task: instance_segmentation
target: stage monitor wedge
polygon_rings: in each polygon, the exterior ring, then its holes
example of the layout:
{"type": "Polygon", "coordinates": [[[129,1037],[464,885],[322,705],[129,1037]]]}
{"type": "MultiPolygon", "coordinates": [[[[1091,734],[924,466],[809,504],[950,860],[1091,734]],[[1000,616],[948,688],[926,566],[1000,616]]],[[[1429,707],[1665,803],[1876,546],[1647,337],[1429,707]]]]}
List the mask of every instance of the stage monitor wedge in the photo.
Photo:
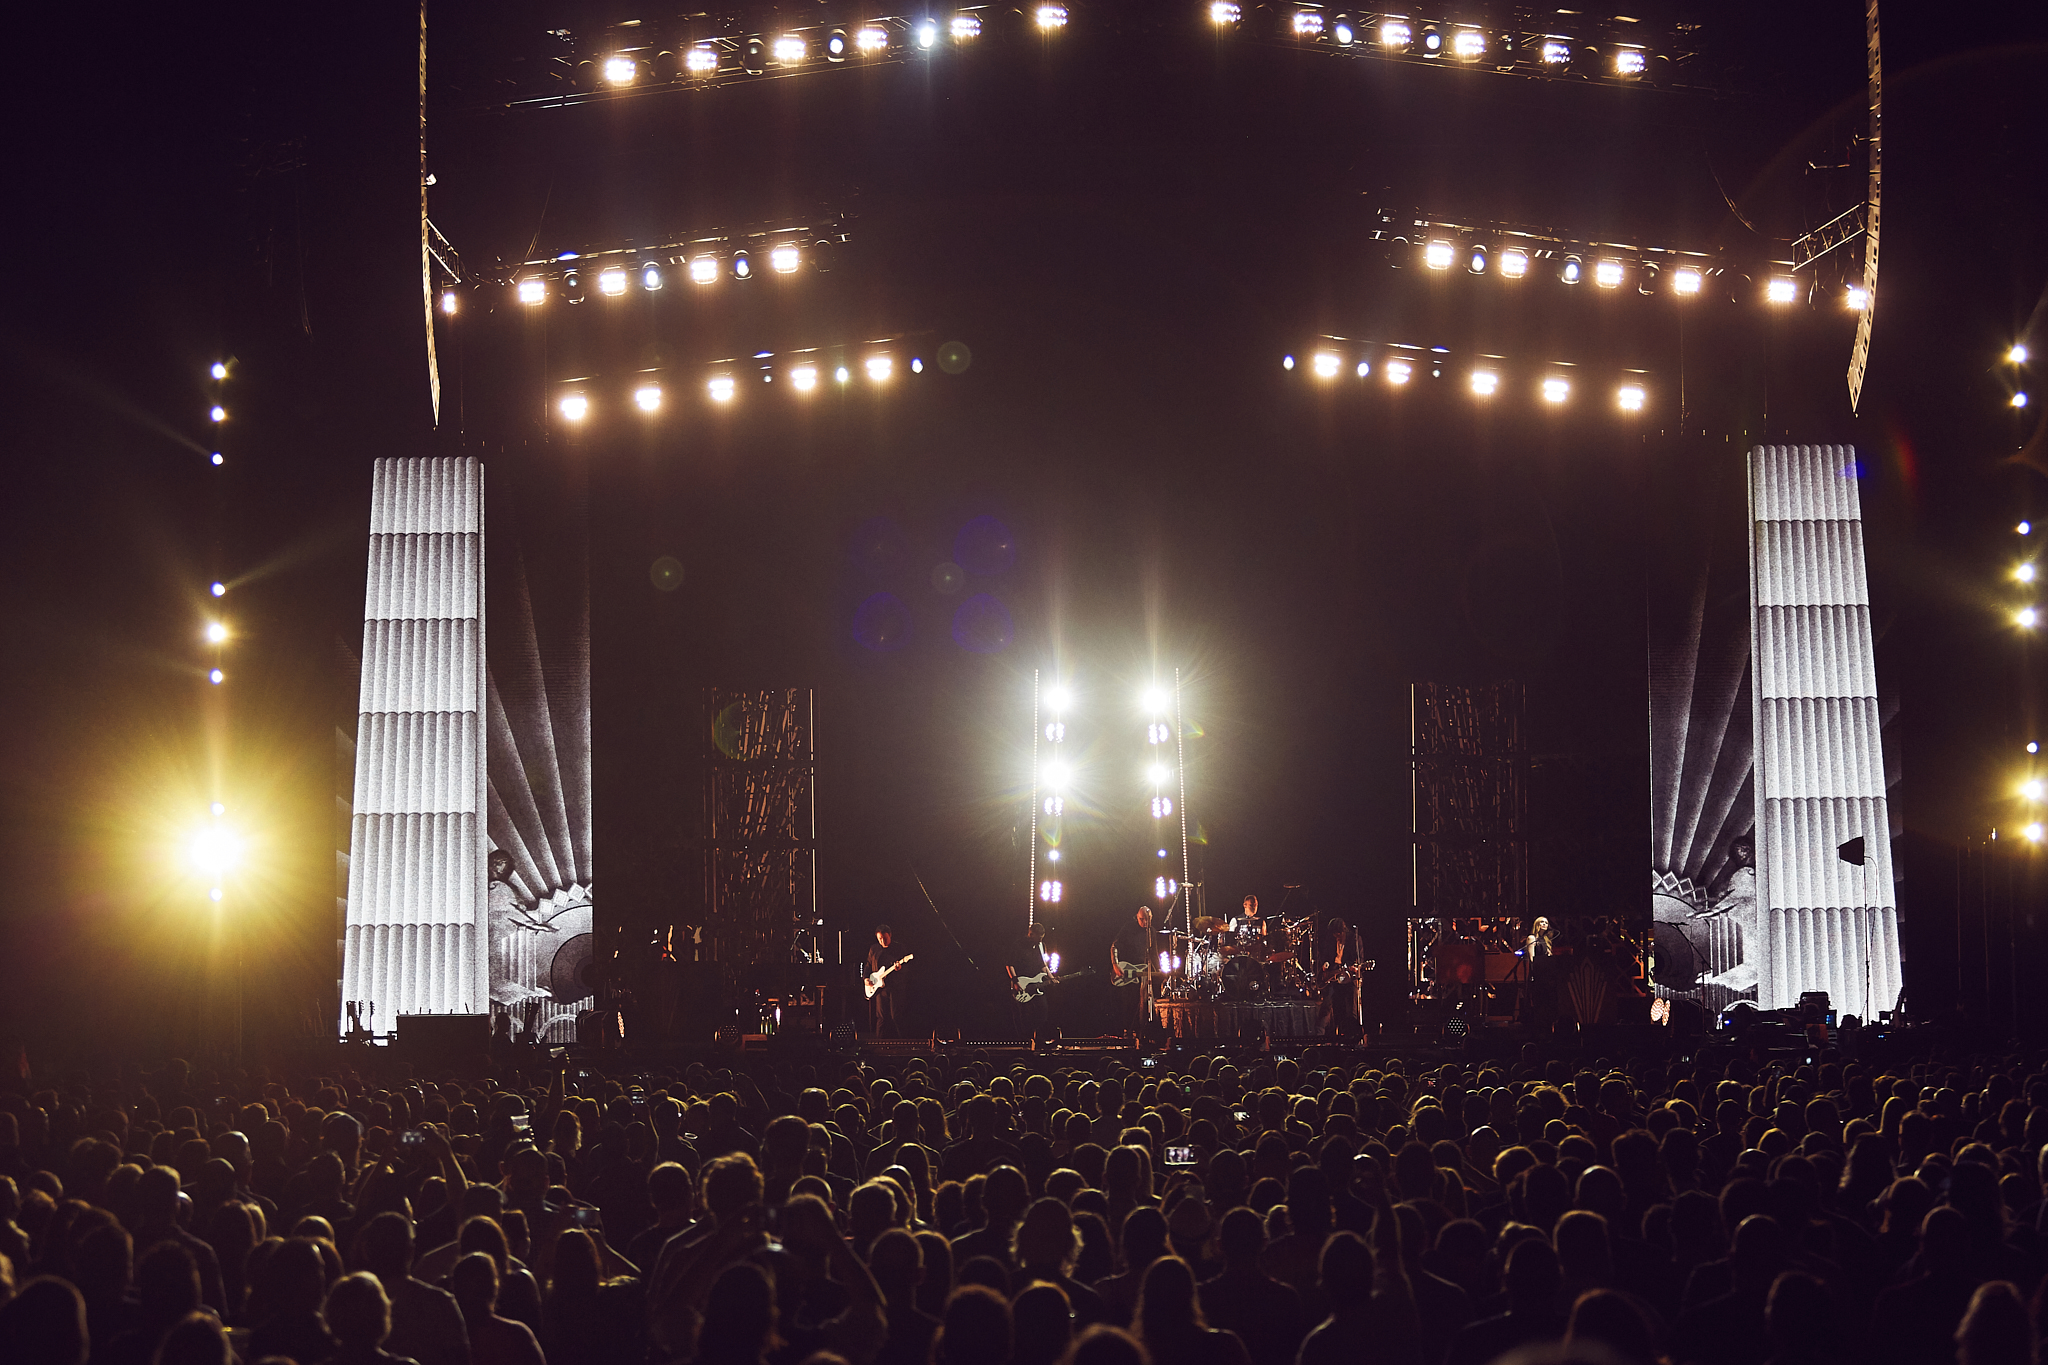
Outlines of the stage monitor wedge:
{"type": "Polygon", "coordinates": [[[1903,984],[1862,526],[1857,453],[1850,446],[1758,446],[1750,452],[1748,473],[1759,939],[1749,954],[1758,966],[1758,1004],[1767,1009],[1791,1006],[1807,991],[1827,991],[1838,1013],[1864,1017],[1893,1008],[1903,984]],[[1859,865],[1841,856],[1841,846],[1861,837],[1866,855],[1859,865]]]}

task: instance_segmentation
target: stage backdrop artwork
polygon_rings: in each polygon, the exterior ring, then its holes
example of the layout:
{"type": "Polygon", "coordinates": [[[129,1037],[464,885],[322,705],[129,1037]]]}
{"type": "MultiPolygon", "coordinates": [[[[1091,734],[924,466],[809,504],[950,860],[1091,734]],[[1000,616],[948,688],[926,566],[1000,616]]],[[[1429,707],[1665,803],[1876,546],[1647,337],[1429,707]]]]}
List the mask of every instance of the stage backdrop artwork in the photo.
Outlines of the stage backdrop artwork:
{"type": "Polygon", "coordinates": [[[564,488],[536,470],[522,499],[501,479],[490,495],[495,551],[485,556],[485,470],[473,459],[379,459],[375,465],[341,996],[376,1033],[394,1029],[400,1015],[509,1012],[522,1028],[561,1041],[573,1036],[575,1015],[593,1003],[588,578],[583,489],[572,475],[564,488]],[[486,634],[486,602],[497,603],[497,630],[486,634]]]}
{"type": "Polygon", "coordinates": [[[1865,1017],[1894,1008],[1902,983],[1888,813],[1855,450],[1845,446],[1754,447],[1749,459],[1751,660],[1754,736],[1758,942],[1749,946],[1758,974],[1758,1004],[1765,1009],[1791,1006],[1805,991],[1826,990],[1837,1012],[1865,1017]]]}
{"type": "Polygon", "coordinates": [[[379,1032],[394,1029],[400,1014],[482,1012],[489,998],[485,881],[485,626],[483,469],[477,459],[384,459],[374,466],[342,983],[343,1001],[357,1003],[363,1024],[379,1032]]]}

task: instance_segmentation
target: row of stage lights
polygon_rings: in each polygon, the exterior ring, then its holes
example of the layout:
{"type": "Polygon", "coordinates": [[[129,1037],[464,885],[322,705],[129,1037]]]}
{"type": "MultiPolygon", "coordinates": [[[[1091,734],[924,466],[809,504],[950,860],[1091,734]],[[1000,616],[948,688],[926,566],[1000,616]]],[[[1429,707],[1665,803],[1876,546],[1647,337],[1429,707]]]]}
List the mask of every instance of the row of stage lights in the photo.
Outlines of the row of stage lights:
{"type": "MultiPolygon", "coordinates": [[[[1729,297],[1738,297],[1733,290],[1724,288],[1731,277],[1722,267],[1700,263],[1670,263],[1596,254],[1590,257],[1578,251],[1511,244],[1458,243],[1446,236],[1431,236],[1414,246],[1417,261],[1428,271],[1445,275],[1461,270],[1475,276],[1493,276],[1509,282],[1546,274],[1568,287],[1589,283],[1597,290],[1618,291],[1628,289],[1645,296],[1667,296],[1684,299],[1700,297],[1718,279],[1729,297]]],[[[1804,283],[1791,274],[1775,273],[1764,277],[1757,298],[1775,308],[1814,300],[1821,286],[1804,283]]],[[[1855,313],[1870,307],[1870,292],[1859,283],[1851,283],[1841,293],[1844,309],[1855,313]]]]}
{"type": "MultiPolygon", "coordinates": [[[[1573,374],[1562,372],[1566,367],[1551,366],[1532,378],[1525,375],[1511,386],[1505,365],[1492,356],[1459,368],[1444,349],[1385,348],[1376,367],[1371,357],[1350,355],[1325,346],[1310,353],[1304,363],[1291,353],[1283,357],[1283,369],[1303,372],[1324,383],[1373,380],[1397,391],[1419,381],[1459,380],[1474,400],[1492,400],[1525,390],[1548,408],[1562,408],[1574,402],[1584,384],[1573,374]]],[[[1642,413],[1648,405],[1648,390],[1641,378],[1625,377],[1613,388],[1613,405],[1624,414],[1642,413]]]]}
{"type": "MultiPolygon", "coordinates": [[[[744,366],[721,367],[704,383],[704,396],[715,407],[728,407],[739,399],[744,389],[757,382],[770,385],[780,382],[801,396],[829,388],[846,389],[863,380],[868,388],[882,388],[899,379],[904,368],[915,377],[924,374],[928,368],[922,356],[913,356],[905,368],[892,352],[878,351],[867,354],[858,364],[829,364],[799,355],[790,363],[778,365],[770,352],[754,356],[751,377],[744,366]]],[[[597,400],[588,382],[570,382],[556,401],[556,412],[569,424],[579,424],[596,414],[597,400]]],[[[646,377],[627,389],[627,400],[635,411],[652,417],[669,407],[672,393],[660,380],[646,377]]]]}
{"type": "MultiPolygon", "coordinates": [[[[715,285],[725,280],[748,281],[763,273],[788,277],[813,264],[830,242],[822,240],[808,245],[794,241],[777,242],[759,251],[748,248],[670,255],[617,252],[605,254],[636,257],[628,263],[567,264],[553,269],[537,265],[523,268],[511,285],[517,302],[535,308],[557,296],[573,304],[583,302],[592,288],[599,297],[618,299],[633,293],[657,294],[675,280],[699,287],[715,285]]],[[[461,306],[461,291],[451,287],[441,292],[440,305],[443,314],[455,314],[461,306]]],[[[566,262],[579,259],[572,252],[560,259],[566,262]]]]}
{"type": "MultiPolygon", "coordinates": [[[[1074,774],[1064,757],[1068,716],[1073,700],[1071,686],[1058,682],[1039,693],[1033,714],[1043,724],[1034,739],[1035,856],[1043,856],[1048,874],[1036,881],[1034,909],[1059,905],[1064,898],[1063,825],[1067,792],[1074,774]],[[1042,738],[1051,755],[1042,765],[1036,760],[1037,743],[1042,738]]],[[[1176,816],[1175,791],[1184,791],[1184,784],[1176,785],[1179,736],[1178,676],[1173,687],[1151,686],[1140,695],[1140,709],[1146,717],[1147,762],[1143,775],[1151,790],[1148,801],[1157,861],[1169,860],[1172,840],[1167,822],[1176,816]]],[[[1181,890],[1180,878],[1187,869],[1169,867],[1151,879],[1155,899],[1169,903],[1181,890]]]]}
{"type": "MultiPolygon", "coordinates": [[[[1628,41],[1588,42],[1572,34],[1512,31],[1387,12],[1350,12],[1303,4],[1278,10],[1275,36],[1362,55],[1538,75],[1637,82],[1655,78],[1660,68],[1669,66],[1669,58],[1653,53],[1646,44],[1628,41]]],[[[1240,0],[1212,0],[1207,7],[1209,21],[1221,31],[1252,27],[1240,0]]]]}
{"type": "MultiPolygon", "coordinates": [[[[2031,761],[2016,790],[2025,822],[2018,832],[2027,842],[2038,845],[2048,838],[2048,828],[2040,818],[2041,807],[2048,802],[2048,782],[2035,772],[2031,761]]],[[[2026,342],[2014,342],[2002,357],[2011,375],[2009,406],[2022,411],[2029,403],[2024,383],[2033,358],[2026,342]]],[[[2012,569],[2011,576],[2031,596],[2041,575],[2030,546],[2023,546],[2021,556],[2012,569]]],[[[2014,612],[2013,621],[2024,631],[2031,632],[2043,623],[2041,609],[2029,601],[2014,612]]],[[[2024,541],[2030,540],[2036,528],[2030,520],[2020,520],[2015,527],[2015,534],[2024,541]]],[[[2040,743],[2030,740],[2024,747],[2031,760],[2038,757],[2040,743]]],[[[1996,839],[1998,831],[1994,828],[1991,836],[1996,839]]]]}
{"type": "MultiPolygon", "coordinates": [[[[224,881],[239,856],[240,842],[225,821],[226,804],[216,799],[209,804],[209,818],[191,834],[189,849],[192,864],[207,885],[209,899],[217,904],[224,900],[224,881]]],[[[198,632],[206,650],[205,676],[212,687],[219,688],[226,683],[225,652],[233,633],[220,613],[209,613],[198,632]]],[[[226,388],[232,373],[229,361],[216,361],[206,369],[210,386],[209,421],[218,428],[228,421],[226,388]]],[[[217,603],[229,592],[225,581],[213,580],[206,594],[217,603]]],[[[224,455],[218,450],[211,453],[210,464],[217,469],[225,464],[224,455]]]]}

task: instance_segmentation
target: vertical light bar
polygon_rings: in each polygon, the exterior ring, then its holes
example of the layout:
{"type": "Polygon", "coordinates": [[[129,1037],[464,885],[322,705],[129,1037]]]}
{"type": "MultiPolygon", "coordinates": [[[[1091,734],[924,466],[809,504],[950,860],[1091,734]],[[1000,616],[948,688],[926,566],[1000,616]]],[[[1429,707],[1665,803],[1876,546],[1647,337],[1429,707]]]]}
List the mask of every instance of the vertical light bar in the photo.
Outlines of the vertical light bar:
{"type": "Polygon", "coordinates": [[[1037,867],[1040,837],[1034,836],[1033,923],[1038,906],[1055,907],[1063,902],[1066,869],[1062,843],[1065,791],[1068,775],[1063,758],[1065,735],[1064,713],[1070,700],[1067,686],[1056,678],[1040,699],[1036,672],[1034,676],[1034,826],[1043,814],[1044,871],[1040,877],[1037,867]],[[1049,784],[1040,782],[1036,756],[1038,743],[1042,738],[1048,747],[1054,777],[1049,784]]]}
{"type": "MultiPolygon", "coordinates": [[[[1179,808],[1181,859],[1181,884],[1184,890],[1189,882],[1190,863],[1188,843],[1184,744],[1185,728],[1183,720],[1181,689],[1181,669],[1176,665],[1174,688],[1174,710],[1176,781],[1180,804],[1179,808]]],[[[1192,903],[1186,918],[1188,928],[1192,929],[1192,903]]]]}
{"type": "Polygon", "coordinates": [[[1039,729],[1041,710],[1041,671],[1034,668],[1032,702],[1032,752],[1030,813],[1031,843],[1030,862],[1027,880],[1027,933],[1036,924],[1036,908],[1038,901],[1037,883],[1038,823],[1040,795],[1039,747],[1039,729]]]}
{"type": "Polygon", "coordinates": [[[1767,1009],[1792,1006],[1804,991],[1825,990],[1840,1013],[1869,1014],[1893,1008],[1901,986],[1900,957],[1855,450],[1848,446],[1754,447],[1750,456],[1752,655],[1759,933],[1743,952],[1758,968],[1758,1004],[1767,1009]],[[1859,836],[1864,840],[1865,866],[1849,864],[1837,850],[1859,836]]]}
{"type": "Polygon", "coordinates": [[[486,869],[483,469],[478,459],[464,458],[379,458],[374,468],[343,966],[343,1000],[374,1006],[373,1028],[388,1032],[402,1013],[487,1013],[489,1006],[486,869]]]}

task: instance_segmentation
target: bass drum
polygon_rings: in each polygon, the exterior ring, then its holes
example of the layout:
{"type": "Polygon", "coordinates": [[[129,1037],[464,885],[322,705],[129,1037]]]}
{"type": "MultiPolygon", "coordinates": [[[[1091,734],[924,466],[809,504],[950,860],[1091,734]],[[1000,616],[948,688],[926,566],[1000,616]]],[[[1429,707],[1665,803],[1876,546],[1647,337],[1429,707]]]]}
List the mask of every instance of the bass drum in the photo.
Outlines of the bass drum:
{"type": "Polygon", "coordinates": [[[1264,998],[1267,985],[1267,969],[1265,964],[1252,957],[1236,956],[1226,960],[1220,973],[1222,985],[1221,997],[1229,1001],[1247,1001],[1264,998]]]}

